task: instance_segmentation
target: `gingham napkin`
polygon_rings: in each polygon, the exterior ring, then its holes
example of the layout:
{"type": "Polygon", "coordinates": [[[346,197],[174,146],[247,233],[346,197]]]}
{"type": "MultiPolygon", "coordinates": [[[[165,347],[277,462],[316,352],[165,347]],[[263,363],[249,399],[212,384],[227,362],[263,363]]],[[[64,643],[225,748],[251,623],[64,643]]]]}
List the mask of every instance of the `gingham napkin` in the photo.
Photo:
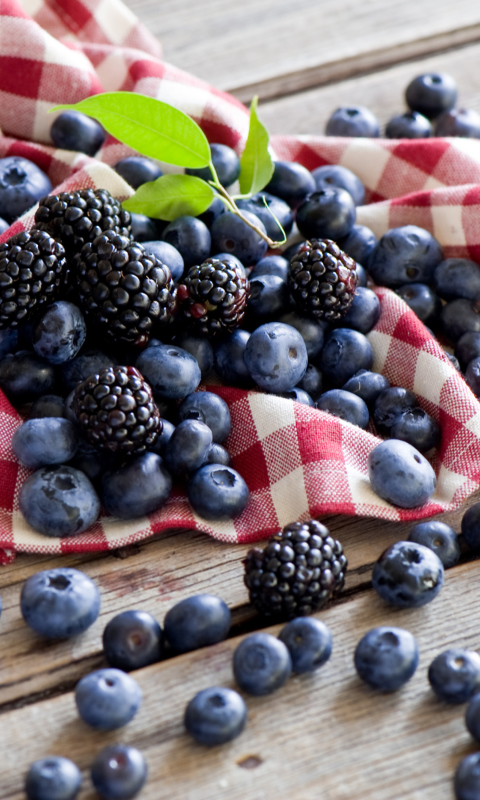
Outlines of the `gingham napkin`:
{"type": "MultiPolygon", "coordinates": [[[[392,383],[414,390],[421,404],[442,426],[442,444],[432,462],[439,480],[433,498],[422,508],[401,511],[374,495],[367,477],[367,456],[379,440],[372,434],[315,409],[271,395],[210,386],[229,403],[234,428],[226,444],[233,462],[250,486],[251,500],[241,516],[231,521],[209,524],[193,513],[180,485],[160,511],[146,518],[123,522],[103,514],[90,530],[73,538],[53,539],[36,534],[24,521],[18,509],[18,490],[29,471],[17,464],[11,449],[11,436],[21,421],[4,396],[0,396],[0,543],[5,561],[16,551],[54,553],[116,548],[170,528],[196,528],[227,542],[248,542],[264,538],[291,521],[335,513],[376,517],[392,520],[416,520],[458,507],[480,484],[480,405],[437,343],[402,300],[389,290],[378,289],[382,310],[379,322],[369,336],[375,355],[374,369],[384,372],[392,383]]],[[[232,97],[161,61],[160,46],[118,0],[0,0],[0,157],[16,154],[28,157],[46,171],[56,188],[104,187],[123,200],[132,190],[109,166],[132,151],[109,138],[95,158],[55,149],[48,143],[52,115],[46,113],[55,103],[72,102],[99,91],[130,90],[152,96],[180,107],[200,124],[211,141],[223,142],[241,151],[248,129],[248,110],[232,97]]],[[[472,140],[391,141],[298,136],[271,139],[276,158],[296,160],[310,169],[325,163],[338,163],[353,169],[367,188],[366,204],[358,210],[357,221],[370,226],[378,236],[391,227],[411,223],[427,228],[440,240],[446,257],[466,256],[480,261],[480,142],[472,140]]],[[[30,211],[0,238],[31,226],[34,214],[30,211]]]]}

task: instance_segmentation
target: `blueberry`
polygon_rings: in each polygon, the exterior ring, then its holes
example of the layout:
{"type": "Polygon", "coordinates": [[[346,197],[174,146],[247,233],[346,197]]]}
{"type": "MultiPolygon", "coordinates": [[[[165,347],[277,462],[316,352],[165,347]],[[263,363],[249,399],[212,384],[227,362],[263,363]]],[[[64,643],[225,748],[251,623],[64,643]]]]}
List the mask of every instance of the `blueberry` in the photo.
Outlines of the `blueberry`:
{"type": "Polygon", "coordinates": [[[156,441],[151,449],[151,451],[156,453],[163,458],[165,453],[166,446],[172,434],[175,429],[175,425],[167,419],[162,418],[163,427],[160,435],[158,436],[156,441]]]}
{"type": "Polygon", "coordinates": [[[480,795],[480,753],[476,752],[467,756],[460,761],[456,769],[454,779],[454,788],[456,800],[477,800],[480,795]]]}
{"type": "Polygon", "coordinates": [[[208,449],[212,443],[212,431],[204,422],[196,418],[186,418],[179,423],[173,432],[165,448],[165,464],[170,473],[175,477],[182,478],[193,474],[204,464],[208,449]]]}
{"type": "Polygon", "coordinates": [[[103,650],[109,666],[127,672],[158,662],[162,658],[163,644],[163,637],[162,628],[154,617],[147,612],[139,610],[127,610],[116,615],[106,625],[103,632],[103,650]]]}
{"type": "Polygon", "coordinates": [[[312,398],[313,402],[317,401],[321,394],[323,389],[323,381],[322,374],[318,368],[312,364],[308,364],[307,368],[304,375],[295,388],[303,390],[312,398]]]}
{"type": "Polygon", "coordinates": [[[391,139],[411,139],[428,138],[431,134],[431,125],[429,120],[422,114],[417,111],[409,111],[394,116],[389,120],[385,128],[385,137],[391,139]]]}
{"type": "Polygon", "coordinates": [[[75,535],[89,528],[98,518],[100,511],[100,501],[91,481],[79,470],[67,465],[42,467],[27,478],[20,489],[19,500],[20,510],[28,523],[35,530],[47,536],[59,537],[75,535]]]}
{"type": "Polygon", "coordinates": [[[158,343],[158,345],[147,347],[137,359],[136,366],[150,385],[155,396],[168,399],[182,399],[194,391],[200,383],[201,377],[201,370],[195,358],[185,350],[174,345],[158,343]]]}
{"type": "Polygon", "coordinates": [[[215,220],[219,216],[226,211],[226,206],[222,199],[216,196],[206,211],[196,217],[203,222],[210,229],[212,225],[215,220]]]}
{"type": "Polygon", "coordinates": [[[22,588],[20,602],[21,613],[28,626],[41,636],[54,639],[68,638],[81,634],[94,623],[98,616],[100,608],[100,593],[95,583],[84,573],[72,568],[56,568],[35,573],[26,580],[22,588]]]}
{"type": "Polygon", "coordinates": [[[319,365],[324,377],[328,379],[335,388],[343,386],[351,377],[361,369],[370,370],[373,364],[374,356],[372,346],[366,337],[360,332],[347,328],[339,328],[334,330],[329,334],[319,358],[319,365]]]}
{"type": "Polygon", "coordinates": [[[390,436],[394,439],[406,441],[422,453],[428,452],[431,449],[438,446],[440,439],[440,427],[436,420],[423,409],[419,407],[415,407],[401,413],[395,420],[390,431],[390,436]]]}
{"type": "Polygon", "coordinates": [[[256,696],[271,694],[283,686],[290,676],[292,669],[292,661],[287,646],[277,638],[267,633],[255,633],[248,636],[237,645],[233,657],[233,670],[235,679],[240,688],[249,694],[256,696]]]}
{"type": "Polygon", "coordinates": [[[274,171],[270,180],[264,189],[269,193],[278,197],[285,201],[292,209],[296,209],[309,193],[315,191],[316,185],[311,173],[303,166],[297,162],[281,161],[274,161],[274,171]]]}
{"type": "Polygon", "coordinates": [[[438,520],[429,520],[416,524],[411,530],[408,537],[408,541],[416,542],[430,548],[440,559],[445,569],[453,566],[458,563],[460,556],[460,548],[457,535],[453,529],[445,523],[438,520]]]}
{"type": "Polygon", "coordinates": [[[154,181],[163,175],[163,173],[159,166],[151,159],[141,156],[128,156],[115,164],[113,168],[121,177],[135,189],[144,183],[154,181]]]}
{"type": "Polygon", "coordinates": [[[245,330],[237,328],[232,334],[222,337],[222,339],[215,343],[214,355],[216,371],[223,382],[228,385],[244,388],[250,388],[254,383],[244,360],[244,355],[245,349],[251,334],[245,330]]]}
{"type": "Polygon", "coordinates": [[[468,703],[465,714],[465,720],[467,729],[474,739],[478,742],[480,741],[480,695],[477,691],[471,698],[468,703]]]}
{"type": "Polygon", "coordinates": [[[429,283],[433,277],[435,269],[443,258],[442,248],[437,240],[426,230],[414,225],[406,225],[389,229],[380,239],[370,255],[368,269],[375,283],[393,288],[397,288],[405,284],[416,283],[429,283]]]}
{"type": "Polygon", "coordinates": [[[161,238],[163,232],[167,226],[167,222],[154,219],[142,214],[131,212],[131,231],[133,240],[137,242],[150,242],[161,238]]]}
{"type": "Polygon", "coordinates": [[[372,230],[366,226],[358,224],[354,224],[349,233],[345,236],[340,238],[337,242],[340,248],[354,259],[355,261],[368,268],[370,255],[378,241],[376,236],[372,230]]]}
{"type": "Polygon", "coordinates": [[[249,501],[249,490],[242,476],[234,469],[215,464],[206,464],[199,469],[190,479],[187,485],[187,493],[190,504],[195,512],[201,517],[207,520],[224,520],[233,518],[241,514],[249,501]]]}
{"type": "Polygon", "coordinates": [[[437,555],[428,547],[409,541],[399,541],[385,550],[378,559],[374,566],[372,574],[372,583],[373,587],[384,601],[393,606],[404,608],[416,608],[431,602],[438,594],[443,584],[444,574],[443,564],[437,555]]]}
{"type": "Polygon", "coordinates": [[[311,396],[305,391],[295,386],[293,389],[286,391],[278,395],[286,399],[290,399],[304,404],[314,408],[315,404],[311,396]]]}
{"type": "Polygon", "coordinates": [[[14,354],[7,354],[0,362],[0,388],[14,405],[20,405],[34,400],[43,395],[54,391],[57,383],[57,374],[54,366],[34,353],[27,351],[20,351],[14,354]]]}
{"type": "Polygon", "coordinates": [[[73,424],[68,419],[52,417],[29,419],[17,428],[12,438],[12,448],[15,455],[24,466],[34,469],[47,465],[64,463],[73,458],[78,446],[78,434],[73,424]]]}
{"type": "Polygon", "coordinates": [[[210,254],[211,244],[211,237],[210,232],[204,223],[195,217],[186,215],[178,217],[173,221],[169,223],[163,232],[163,237],[164,241],[170,244],[178,250],[182,256],[186,268],[202,263],[210,254]]]}
{"type": "Polygon", "coordinates": [[[315,359],[320,353],[324,344],[325,332],[327,326],[312,318],[304,315],[296,311],[290,311],[280,317],[279,321],[295,328],[301,335],[306,345],[307,353],[309,359],[315,359]]]}
{"type": "Polygon", "coordinates": [[[19,345],[19,337],[20,331],[16,328],[8,328],[0,330],[0,360],[2,360],[6,355],[14,353],[14,351],[18,349],[19,345]]]}
{"type": "Polygon", "coordinates": [[[250,277],[249,282],[249,294],[247,304],[247,313],[244,324],[248,327],[254,328],[263,323],[275,320],[287,310],[290,304],[290,295],[287,283],[284,279],[276,275],[266,274],[250,277]]]}
{"type": "Polygon", "coordinates": [[[57,301],[48,307],[38,320],[34,328],[32,341],[35,352],[41,357],[53,364],[60,364],[75,358],[85,342],[87,330],[83,314],[77,306],[67,301],[57,301]]]}
{"type": "MultiPolygon", "coordinates": [[[[240,161],[237,155],[233,149],[226,145],[217,143],[210,144],[211,159],[220,183],[226,188],[232,185],[238,178],[240,174],[240,161]]],[[[213,178],[210,166],[199,168],[188,168],[185,170],[186,174],[193,175],[198,177],[206,181],[212,180],[213,178]]]]}
{"type": "Polygon", "coordinates": [[[4,218],[0,217],[0,235],[4,233],[10,226],[10,225],[4,218]]]}
{"type": "Polygon", "coordinates": [[[352,197],[345,189],[333,187],[324,188],[310,193],[296,211],[296,224],[301,235],[307,239],[316,238],[320,239],[324,238],[336,240],[345,236],[351,231],[356,219],[356,208],[352,197]]]}
{"type": "Polygon", "coordinates": [[[247,709],[243,698],[234,690],[221,687],[212,687],[198,692],[187,705],[184,717],[184,722],[187,732],[199,743],[205,745],[218,745],[232,740],[238,736],[244,729],[247,717],[247,709]]]}
{"type": "Polygon", "coordinates": [[[324,165],[313,170],[311,174],[315,181],[317,189],[324,189],[332,186],[345,189],[353,198],[355,205],[362,205],[365,198],[365,188],[361,180],[349,169],[340,165],[324,165]]]}
{"type": "Polygon", "coordinates": [[[106,134],[102,126],[94,119],[74,110],[65,110],[59,114],[53,122],[50,129],[50,136],[56,148],[81,152],[93,157],[105,141],[106,134]]]}
{"type": "Polygon", "coordinates": [[[461,522],[461,530],[465,542],[470,550],[477,552],[480,551],[480,501],[471,506],[463,515],[461,522]]]}
{"type": "Polygon", "coordinates": [[[130,800],[141,790],[147,779],[148,769],[145,759],[141,752],[135,748],[124,744],[113,744],[106,747],[95,757],[91,769],[91,779],[95,789],[103,800],[130,800]]]}
{"type": "Polygon", "coordinates": [[[287,236],[291,231],[293,224],[293,213],[289,205],[283,200],[267,192],[263,191],[255,194],[250,199],[241,199],[237,201],[237,207],[251,212],[261,220],[269,237],[275,241],[281,240],[282,236],[281,227],[287,236]]]}
{"type": "Polygon", "coordinates": [[[340,418],[363,429],[367,427],[369,420],[369,412],[366,403],[357,395],[341,389],[333,389],[323,393],[317,401],[316,406],[319,410],[324,411],[332,415],[340,418]]]}
{"type": "Polygon", "coordinates": [[[287,259],[279,255],[272,255],[268,256],[265,256],[257,262],[249,276],[251,280],[261,275],[275,275],[286,281],[289,267],[289,263],[287,259]]]}
{"type": "Polygon", "coordinates": [[[221,445],[213,442],[208,449],[203,462],[202,466],[206,464],[219,464],[230,467],[231,465],[231,460],[228,451],[221,445]]]}
{"type": "Polygon", "coordinates": [[[143,244],[146,252],[152,253],[159,258],[161,262],[169,268],[174,281],[178,282],[184,273],[185,263],[181,253],[171,244],[166,241],[144,241],[143,244]]]}
{"type": "Polygon", "coordinates": [[[225,602],[219,597],[209,594],[199,594],[187,598],[175,604],[167,613],[164,620],[164,630],[166,639],[177,652],[187,652],[222,641],[227,637],[231,622],[231,613],[225,602]]]}
{"type": "Polygon", "coordinates": [[[403,508],[415,508],[424,505],[436,489],[436,477],[433,468],[423,455],[409,443],[395,439],[390,439],[376,446],[370,453],[368,459],[368,474],[373,491],[381,497],[396,506],[403,508]]]}
{"type": "Polygon", "coordinates": [[[405,92],[405,98],[408,106],[411,110],[419,112],[429,119],[435,118],[444,111],[451,109],[455,105],[457,97],[457,89],[455,81],[449,74],[433,72],[419,75],[414,78],[408,85],[405,92]]]}
{"type": "MultiPolygon", "coordinates": [[[[467,332],[480,333],[480,298],[476,301],[470,300],[463,298],[457,298],[446,303],[441,310],[440,315],[440,322],[442,330],[446,338],[454,344],[467,332]]],[[[2,363],[0,361],[0,371],[2,363]]]]}
{"type": "Polygon", "coordinates": [[[71,360],[62,364],[61,368],[63,380],[68,392],[75,389],[78,383],[84,380],[91,375],[96,373],[105,367],[111,366],[115,366],[117,363],[116,359],[100,350],[94,349],[90,349],[84,351],[71,360]]]}
{"type": "Polygon", "coordinates": [[[451,300],[461,297],[471,300],[477,300],[480,296],[480,271],[477,263],[465,258],[449,258],[442,261],[436,266],[433,276],[433,282],[438,295],[445,300],[451,300]]]}
{"type": "Polygon", "coordinates": [[[306,369],[308,361],[306,345],[300,333],[292,326],[276,322],[260,325],[251,335],[246,345],[244,355],[245,363],[252,377],[261,388],[276,393],[287,391],[295,386],[301,379],[306,369]]]}
{"type": "Polygon", "coordinates": [[[385,389],[391,387],[387,378],[381,374],[367,370],[360,370],[345,382],[342,388],[346,391],[353,393],[363,399],[369,408],[373,406],[377,398],[385,389]]]}
{"type": "Polygon", "coordinates": [[[417,643],[413,635],[407,630],[391,626],[382,626],[369,630],[356,645],[354,656],[354,664],[359,677],[371,687],[384,692],[390,692],[398,690],[412,677],[418,665],[419,655],[417,643]]]}
{"type": "Polygon", "coordinates": [[[369,332],[376,324],[380,318],[381,310],[380,302],[376,294],[371,289],[363,287],[357,287],[353,300],[347,312],[342,318],[341,323],[342,327],[351,328],[365,334],[369,332]]]}
{"type": "Polygon", "coordinates": [[[213,367],[214,359],[213,347],[209,340],[205,337],[200,335],[196,335],[190,331],[185,331],[175,337],[174,343],[193,356],[199,365],[202,379],[208,376],[213,367]]]}
{"type": "MultiPolygon", "coordinates": [[[[212,252],[226,252],[235,256],[246,266],[254,264],[264,256],[267,249],[267,243],[264,238],[238,216],[230,212],[225,212],[214,221],[211,228],[212,244],[212,252]]],[[[266,230],[261,220],[249,211],[245,211],[241,214],[254,225],[266,236],[266,230]]]]}
{"type": "Polygon", "coordinates": [[[467,365],[465,372],[465,378],[466,382],[474,394],[478,397],[480,396],[480,357],[476,356],[478,357],[472,359],[467,365]]]}
{"type": "Polygon", "coordinates": [[[443,112],[437,119],[435,123],[434,134],[437,137],[451,137],[480,138],[480,115],[476,110],[460,108],[443,112]]]}
{"type": "Polygon", "coordinates": [[[388,386],[381,392],[377,396],[374,403],[373,414],[373,420],[379,434],[383,436],[390,436],[392,427],[397,418],[406,411],[410,410],[418,406],[416,395],[411,391],[402,387],[392,387],[388,386]]]}
{"type": "Polygon", "coordinates": [[[466,702],[480,690],[480,657],[477,652],[458,648],[442,651],[431,663],[428,670],[428,679],[432,688],[439,699],[452,703],[459,704],[466,702]]]}
{"type": "Polygon", "coordinates": [[[28,800],[74,800],[80,791],[82,779],[79,768],[69,759],[58,756],[48,756],[32,763],[27,773],[25,781],[25,790],[28,800]]]}
{"type": "Polygon", "coordinates": [[[180,422],[187,419],[196,420],[203,422],[211,429],[214,442],[221,443],[226,439],[231,430],[231,421],[230,412],[227,403],[218,395],[212,392],[196,392],[187,396],[180,405],[178,411],[178,418],[180,422]]]}
{"type": "Polygon", "coordinates": [[[17,156],[8,156],[0,159],[0,216],[9,223],[13,222],[43,197],[51,192],[53,186],[46,174],[32,162],[25,158],[17,156]]]}
{"type": "Polygon", "coordinates": [[[330,658],[332,650],[332,635],[330,630],[323,622],[312,617],[297,617],[286,624],[281,630],[278,637],[286,646],[290,654],[292,665],[292,671],[298,674],[314,671],[323,665],[330,658]]]}
{"type": "Polygon", "coordinates": [[[130,519],[147,515],[157,510],[165,503],[169,496],[172,488],[172,479],[160,456],[153,452],[147,452],[132,459],[116,469],[106,472],[103,476],[101,487],[101,498],[105,507],[110,514],[121,519],[130,519]]]}
{"type": "Polygon", "coordinates": [[[412,283],[401,286],[397,289],[397,293],[407,304],[411,309],[424,324],[431,324],[435,323],[440,313],[442,306],[440,299],[429,285],[422,283],[412,283]]]}
{"type": "Polygon", "coordinates": [[[77,685],[75,691],[75,701],[79,715],[85,723],[96,729],[107,731],[122,727],[132,720],[140,707],[142,695],[139,685],[133,678],[120,669],[110,668],[104,668],[91,673],[82,678],[77,685]]]}
{"type": "Polygon", "coordinates": [[[375,116],[368,108],[361,106],[349,106],[347,107],[339,107],[332,113],[326,124],[325,132],[327,136],[358,137],[366,137],[375,138],[379,136],[380,131],[379,124],[375,116]]]}
{"type": "Polygon", "coordinates": [[[40,397],[33,402],[28,413],[28,420],[33,419],[37,419],[49,417],[65,418],[66,411],[65,408],[65,401],[61,396],[53,394],[47,394],[40,397]]]}

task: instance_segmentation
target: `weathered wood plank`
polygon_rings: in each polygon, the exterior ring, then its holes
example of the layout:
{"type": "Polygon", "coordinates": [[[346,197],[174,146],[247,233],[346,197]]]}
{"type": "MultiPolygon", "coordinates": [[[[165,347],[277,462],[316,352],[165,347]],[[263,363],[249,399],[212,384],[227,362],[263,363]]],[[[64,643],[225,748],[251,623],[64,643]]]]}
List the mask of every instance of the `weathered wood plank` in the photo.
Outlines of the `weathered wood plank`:
{"type": "MultiPolygon", "coordinates": [[[[477,583],[478,563],[468,563],[449,572],[444,588],[434,602],[418,610],[392,610],[371,591],[362,593],[348,603],[336,605],[318,615],[330,626],[335,641],[331,660],[314,675],[293,678],[274,697],[246,698],[249,714],[246,731],[234,742],[219,748],[206,748],[193,744],[183,731],[182,717],[185,704],[199,689],[214,685],[234,686],[230,660],[238,638],[140,670],[134,674],[144,693],[144,703],[137,717],[123,730],[106,734],[91,731],[78,719],[71,693],[2,715],[4,737],[0,771],[0,798],[18,800],[22,797],[21,778],[31,761],[48,753],[69,756],[85,771],[100,748],[113,741],[125,741],[143,749],[150,767],[149,782],[139,796],[142,800],[161,800],[174,797],[201,800],[294,798],[300,800],[363,800],[450,800],[452,775],[459,758],[476,749],[463,723],[464,708],[441,703],[434,698],[425,675],[432,658],[448,646],[480,648],[478,595],[471,587],[477,583]],[[355,675],[352,658],[356,643],[367,630],[383,623],[408,628],[417,638],[421,654],[419,668],[411,681],[398,693],[380,694],[363,686],[355,675]]],[[[94,797],[87,776],[81,800],[94,797]]],[[[277,634],[279,625],[268,630],[277,634]]]]}
{"type": "MultiPolygon", "coordinates": [[[[261,627],[262,623],[248,603],[248,594],[244,586],[242,561],[249,546],[223,544],[197,532],[171,532],[126,550],[121,559],[110,553],[78,556],[74,555],[52,558],[19,556],[14,564],[0,570],[0,591],[4,607],[0,627],[0,712],[14,705],[34,702],[44,696],[63,692],[72,687],[79,678],[90,671],[104,665],[101,640],[103,629],[110,618],[121,611],[133,608],[140,608],[150,612],[162,623],[166,612],[174,603],[192,594],[208,592],[221,596],[233,611],[233,633],[240,626],[261,627]],[[19,603],[22,584],[28,576],[40,570],[57,566],[72,566],[83,570],[98,583],[102,596],[101,614],[95,624],[79,638],[59,642],[42,640],[28,628],[21,617],[19,603]]],[[[336,516],[324,519],[330,529],[342,542],[349,561],[345,591],[347,596],[369,584],[373,563],[387,545],[407,536],[411,525],[384,522],[377,520],[336,516]]],[[[480,491],[460,510],[441,517],[459,532],[461,517],[468,506],[480,498],[480,491]]]]}
{"type": "Polygon", "coordinates": [[[424,72],[435,71],[447,72],[453,76],[459,88],[458,107],[472,108],[480,112],[480,72],[473,67],[480,61],[480,44],[475,44],[427,58],[419,59],[376,72],[329,85],[317,87],[307,91],[267,102],[261,102],[259,108],[261,118],[271,134],[295,135],[300,134],[323,135],[327,121],[333,110],[342,105],[365,105],[379,118],[382,130],[391,117],[406,110],[404,99],[405,88],[414,77],[424,72]]]}
{"type": "Polygon", "coordinates": [[[160,6],[152,0],[127,0],[128,5],[163,43],[165,59],[222,89],[231,91],[244,102],[256,93],[265,99],[381,68],[400,61],[478,40],[480,29],[480,8],[469,0],[459,0],[455,5],[445,0],[409,0],[399,4],[381,0],[365,0],[361,3],[352,3],[348,0],[300,0],[296,4],[286,0],[245,0],[240,4],[207,0],[193,5],[189,0],[168,0],[160,6]]]}

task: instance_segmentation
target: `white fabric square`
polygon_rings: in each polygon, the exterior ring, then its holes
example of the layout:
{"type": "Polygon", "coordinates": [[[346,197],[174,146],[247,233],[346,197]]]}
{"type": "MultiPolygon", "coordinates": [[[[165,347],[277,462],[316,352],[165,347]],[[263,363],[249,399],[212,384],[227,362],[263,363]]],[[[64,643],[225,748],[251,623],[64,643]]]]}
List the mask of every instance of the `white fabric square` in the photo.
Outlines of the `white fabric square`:
{"type": "Polygon", "coordinates": [[[137,19],[133,13],[127,6],[118,3],[111,0],[102,0],[94,13],[95,19],[97,23],[107,36],[110,42],[114,44],[122,44],[137,24],[137,19]]]}
{"type": "Polygon", "coordinates": [[[33,17],[45,6],[44,0],[21,0],[21,4],[22,8],[29,16],[33,17]]]}
{"type": "Polygon", "coordinates": [[[383,332],[372,330],[367,336],[368,339],[374,351],[374,363],[372,367],[372,370],[379,373],[383,372],[383,368],[387,357],[392,338],[389,334],[381,333],[383,332]]]}
{"type": "Polygon", "coordinates": [[[438,476],[436,489],[429,502],[450,503],[458,490],[469,480],[463,476],[449,470],[443,465],[441,465],[438,476]]]}
{"type": "Polygon", "coordinates": [[[97,75],[105,92],[117,91],[120,90],[128,75],[128,66],[124,54],[121,50],[115,50],[107,55],[107,56],[96,68],[97,75]]]}
{"type": "Polygon", "coordinates": [[[466,428],[480,438],[480,413],[476,413],[473,417],[464,423],[465,428],[466,428]]]}
{"type": "Polygon", "coordinates": [[[390,208],[390,204],[372,203],[374,204],[357,207],[356,224],[364,225],[370,228],[379,239],[391,226],[389,220],[390,208]]]}
{"type": "Polygon", "coordinates": [[[358,139],[347,146],[339,161],[340,165],[353,171],[367,188],[375,190],[383,174],[385,167],[392,156],[388,151],[379,146],[377,149],[373,147],[370,139],[367,145],[358,139]]]}
{"type": "Polygon", "coordinates": [[[99,519],[102,529],[107,541],[125,540],[136,535],[141,531],[143,532],[142,538],[147,537],[152,534],[151,526],[148,517],[140,517],[130,520],[122,520],[117,518],[104,516],[99,519]]]}
{"type": "Polygon", "coordinates": [[[424,351],[420,351],[417,358],[413,390],[415,394],[419,395],[429,400],[439,406],[441,392],[446,380],[452,375],[451,365],[443,362],[433,355],[424,351]]]}
{"type": "Polygon", "coordinates": [[[22,542],[22,547],[29,546],[38,550],[44,548],[46,552],[52,553],[56,552],[61,553],[61,539],[54,537],[47,537],[37,532],[27,523],[20,510],[14,509],[12,513],[12,529],[14,537],[14,542],[22,542]]]}
{"type": "Polygon", "coordinates": [[[249,402],[252,415],[257,431],[259,439],[262,440],[279,430],[295,423],[294,404],[290,400],[279,401],[278,396],[256,393],[249,396],[249,402]]]}
{"type": "Polygon", "coordinates": [[[423,189],[426,190],[432,190],[437,188],[441,188],[445,187],[445,183],[440,181],[431,175],[425,181],[423,189]]]}
{"type": "Polygon", "coordinates": [[[466,245],[462,219],[463,210],[463,206],[446,205],[444,206],[431,206],[431,212],[433,223],[433,234],[439,241],[444,246],[466,245]]]}
{"type": "Polygon", "coordinates": [[[281,527],[293,521],[301,519],[302,515],[308,514],[309,508],[305,485],[303,470],[302,465],[271,486],[271,494],[279,524],[281,527]]]}

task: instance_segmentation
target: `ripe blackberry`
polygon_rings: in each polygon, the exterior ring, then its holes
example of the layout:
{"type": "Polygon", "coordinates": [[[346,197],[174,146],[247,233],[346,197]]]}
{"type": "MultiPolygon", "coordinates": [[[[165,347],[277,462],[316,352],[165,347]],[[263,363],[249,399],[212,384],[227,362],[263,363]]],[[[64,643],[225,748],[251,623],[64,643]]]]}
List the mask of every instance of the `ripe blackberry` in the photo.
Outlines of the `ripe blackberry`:
{"type": "Polygon", "coordinates": [[[120,203],[106,189],[84,189],[70,192],[63,192],[57,195],[48,195],[41,199],[35,215],[35,226],[50,233],[54,238],[61,242],[71,255],[80,250],[85,243],[93,240],[107,230],[112,230],[124,236],[131,237],[131,218],[130,213],[123,209],[120,203]]]}
{"type": "Polygon", "coordinates": [[[78,384],[73,397],[72,406],[83,434],[90,443],[99,449],[123,455],[139,455],[154,444],[163,427],[158,408],[153,399],[152,390],[141,374],[134,366],[112,366],[104,368],[78,384]]]}
{"type": "Polygon", "coordinates": [[[282,532],[272,537],[263,549],[256,547],[249,551],[245,560],[245,584],[248,588],[251,602],[262,615],[282,619],[287,619],[310,614],[325,605],[327,601],[343,587],[347,563],[341,543],[333,538],[326,527],[315,519],[304,523],[295,522],[285,526],[282,532]]]}
{"type": "Polygon", "coordinates": [[[230,334],[238,327],[245,314],[249,285],[243,267],[232,260],[208,258],[201,265],[191,267],[178,288],[178,299],[181,312],[192,325],[202,334],[211,335],[221,332],[230,334]]]}
{"type": "Polygon", "coordinates": [[[64,247],[44,231],[33,230],[29,232],[23,231],[9,238],[7,242],[0,244],[0,328],[16,327],[30,316],[32,311],[48,301],[55,300],[66,280],[67,271],[64,247]]]}
{"type": "Polygon", "coordinates": [[[139,346],[147,343],[155,325],[169,323],[175,308],[175,289],[169,268],[140,244],[109,229],[84,246],[73,258],[72,267],[75,277],[78,302],[87,318],[114,340],[139,346]]]}
{"type": "Polygon", "coordinates": [[[296,303],[304,312],[318,319],[333,321],[341,318],[348,310],[353,300],[357,284],[356,264],[332,239],[312,239],[304,242],[292,258],[288,278],[289,288],[296,303]]]}

